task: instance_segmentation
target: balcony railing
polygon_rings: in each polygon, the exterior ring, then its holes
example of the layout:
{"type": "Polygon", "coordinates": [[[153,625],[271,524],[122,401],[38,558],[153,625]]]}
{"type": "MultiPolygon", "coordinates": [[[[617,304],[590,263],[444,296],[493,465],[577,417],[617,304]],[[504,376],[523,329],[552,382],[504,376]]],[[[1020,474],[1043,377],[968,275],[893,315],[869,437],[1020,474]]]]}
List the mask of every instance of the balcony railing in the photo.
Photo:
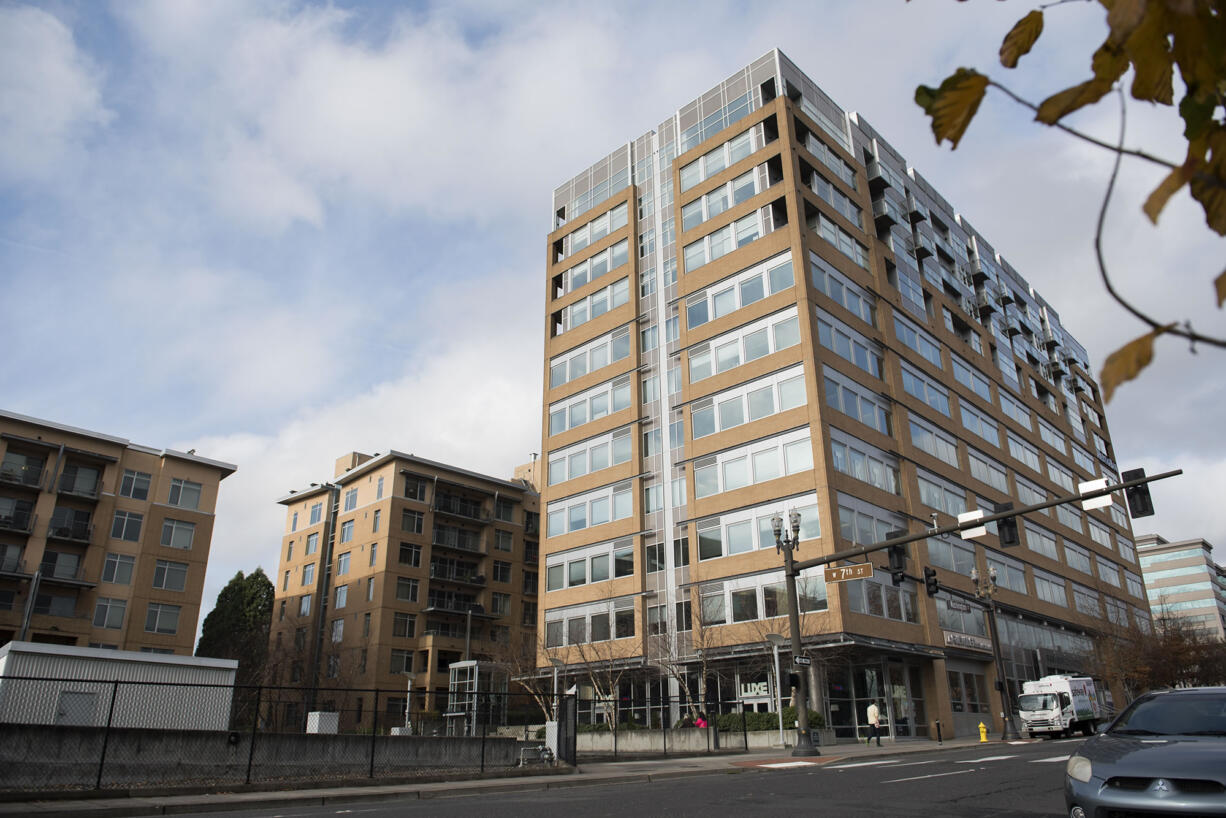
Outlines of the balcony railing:
{"type": "Polygon", "coordinates": [[[491,518],[489,513],[485,510],[480,502],[465,499],[439,493],[435,498],[432,508],[434,511],[483,522],[489,522],[491,518]]]}
{"type": "Polygon", "coordinates": [[[73,542],[88,543],[92,540],[93,524],[74,521],[57,520],[53,518],[48,528],[47,537],[53,539],[73,542]]]}
{"type": "Polygon", "coordinates": [[[19,533],[27,534],[31,533],[36,522],[37,516],[27,511],[16,511],[6,514],[0,514],[0,530],[4,530],[19,533]]]}
{"type": "Polygon", "coordinates": [[[0,482],[30,488],[37,488],[41,486],[44,471],[43,467],[34,468],[24,465],[4,464],[0,469],[0,482]]]}
{"type": "Polygon", "coordinates": [[[12,557],[8,557],[0,558],[0,573],[7,574],[21,574],[23,575],[27,573],[24,561],[19,555],[12,557]]]}
{"type": "Polygon", "coordinates": [[[91,483],[81,483],[69,475],[62,475],[57,489],[59,494],[88,499],[97,499],[100,491],[101,481],[97,479],[91,483]]]}
{"type": "Polygon", "coordinates": [[[431,567],[430,572],[430,578],[450,582],[479,586],[483,586],[487,583],[484,575],[473,572],[453,571],[431,567]]]}
{"type": "Polygon", "coordinates": [[[40,564],[40,572],[44,579],[83,580],[83,564],[78,560],[73,561],[55,560],[53,561],[45,561],[40,564]]]}

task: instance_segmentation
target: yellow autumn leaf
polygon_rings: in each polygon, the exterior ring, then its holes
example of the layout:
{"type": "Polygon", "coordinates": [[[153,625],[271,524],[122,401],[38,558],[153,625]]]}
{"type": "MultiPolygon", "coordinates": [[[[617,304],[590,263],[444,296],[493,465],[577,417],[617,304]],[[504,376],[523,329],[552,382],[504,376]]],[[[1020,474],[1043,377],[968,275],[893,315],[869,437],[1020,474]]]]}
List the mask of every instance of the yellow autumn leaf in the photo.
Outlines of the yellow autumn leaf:
{"type": "Polygon", "coordinates": [[[1160,335],[1173,328],[1175,323],[1158,328],[1129,342],[1108,356],[1101,371],[1099,380],[1103,390],[1104,404],[1110,402],[1116,388],[1120,385],[1134,378],[1153,361],[1153,342],[1160,335]]]}
{"type": "Polygon", "coordinates": [[[1123,44],[1144,19],[1148,0],[1114,0],[1110,5],[1107,17],[1107,21],[1110,31],[1108,42],[1114,45],[1119,45],[1123,44]]]}
{"type": "Polygon", "coordinates": [[[1020,57],[1028,53],[1042,32],[1044,23],[1043,11],[1039,10],[1032,10],[1014,25],[1003,41],[1000,51],[1000,58],[1002,65],[1008,68],[1015,68],[1020,57]]]}
{"type": "Polygon", "coordinates": [[[1226,303],[1226,270],[1218,276],[1214,283],[1217,301],[1217,305],[1219,309],[1226,303]]]}
{"type": "Polygon", "coordinates": [[[1152,223],[1156,225],[1160,214],[1171,197],[1189,181],[1199,163],[1194,160],[1190,160],[1183,165],[1172,170],[1168,175],[1150,195],[1143,206],[1143,210],[1152,223]]]}
{"type": "Polygon", "coordinates": [[[1199,153],[1207,158],[1205,163],[1189,181],[1190,192],[1204,209],[1208,226],[1220,235],[1226,235],[1226,126],[1214,123],[1205,138],[1189,143],[1189,155],[1199,153]]]}
{"type": "Polygon", "coordinates": [[[1156,102],[1167,105],[1173,104],[1173,60],[1165,7],[1159,3],[1150,3],[1142,23],[1135,28],[1125,43],[1124,48],[1134,68],[1134,75],[1131,91],[1133,97],[1139,100],[1156,102]]]}
{"type": "Polygon", "coordinates": [[[1087,105],[1095,103],[1111,90],[1111,83],[1100,79],[1095,78],[1055,94],[1042,102],[1039,106],[1036,120],[1045,124],[1053,125],[1063,117],[1087,105]]]}
{"type": "Polygon", "coordinates": [[[916,101],[932,117],[932,129],[938,143],[947,138],[955,150],[983,98],[989,81],[988,77],[971,69],[959,68],[954,74],[944,80],[938,90],[921,85],[916,92],[916,101]]]}

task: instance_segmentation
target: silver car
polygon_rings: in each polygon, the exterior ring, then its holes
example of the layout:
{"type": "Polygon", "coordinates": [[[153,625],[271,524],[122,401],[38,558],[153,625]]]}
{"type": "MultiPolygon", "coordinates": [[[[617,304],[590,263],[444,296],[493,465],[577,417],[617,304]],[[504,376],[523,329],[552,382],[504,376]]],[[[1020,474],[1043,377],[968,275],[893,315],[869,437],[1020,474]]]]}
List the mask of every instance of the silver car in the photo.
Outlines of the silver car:
{"type": "Polygon", "coordinates": [[[1226,687],[1176,689],[1146,693],[1134,701],[1111,724],[1081,744],[1066,765],[1065,800],[1070,818],[1103,818],[1107,816],[1226,815],[1226,687]]]}

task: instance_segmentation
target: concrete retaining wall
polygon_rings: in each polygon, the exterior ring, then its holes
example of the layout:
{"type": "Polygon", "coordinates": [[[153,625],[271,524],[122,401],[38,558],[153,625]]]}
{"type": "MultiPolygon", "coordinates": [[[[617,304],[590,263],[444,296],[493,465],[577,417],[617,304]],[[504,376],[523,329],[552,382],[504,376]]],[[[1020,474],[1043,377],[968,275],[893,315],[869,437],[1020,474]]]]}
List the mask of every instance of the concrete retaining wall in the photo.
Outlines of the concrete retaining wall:
{"type": "MultiPolygon", "coordinates": [[[[482,767],[483,743],[481,738],[410,736],[399,737],[348,735],[255,734],[255,753],[251,755],[251,733],[112,729],[104,741],[105,731],[97,728],[0,725],[0,790],[95,788],[101,761],[102,788],[157,786],[213,782],[246,782],[249,757],[252,781],[349,778],[369,776],[373,749],[375,775],[406,773],[425,768],[476,769],[482,767]]],[[[520,740],[491,736],[484,740],[484,767],[509,767],[518,764],[520,740]]]]}
{"type": "MultiPolygon", "coordinates": [[[[682,728],[666,730],[638,730],[620,731],[616,738],[616,753],[660,753],[666,748],[668,752],[704,752],[717,749],[714,729],[682,728]]],[[[718,749],[745,749],[747,740],[749,749],[766,749],[780,746],[778,730],[741,732],[737,731],[719,732],[718,749]]],[[[577,734],[577,753],[610,754],[614,752],[614,735],[610,732],[590,732],[577,734]]],[[[834,730],[821,730],[814,733],[823,746],[835,744],[834,730]]],[[[784,747],[793,747],[796,741],[796,731],[784,729],[784,747]]]]}

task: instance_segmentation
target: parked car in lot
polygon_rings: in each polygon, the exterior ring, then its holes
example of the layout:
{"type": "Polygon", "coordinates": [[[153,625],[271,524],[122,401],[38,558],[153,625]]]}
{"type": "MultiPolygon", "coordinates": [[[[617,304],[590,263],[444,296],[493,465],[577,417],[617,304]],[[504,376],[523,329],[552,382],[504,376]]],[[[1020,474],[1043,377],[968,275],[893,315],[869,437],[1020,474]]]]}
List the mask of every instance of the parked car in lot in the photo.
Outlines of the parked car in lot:
{"type": "Polygon", "coordinates": [[[1226,815],[1226,687],[1163,690],[1144,694],[1129,705],[1113,722],[1079,746],[1066,765],[1065,800],[1070,818],[1103,818],[1109,815],[1226,815]]]}

